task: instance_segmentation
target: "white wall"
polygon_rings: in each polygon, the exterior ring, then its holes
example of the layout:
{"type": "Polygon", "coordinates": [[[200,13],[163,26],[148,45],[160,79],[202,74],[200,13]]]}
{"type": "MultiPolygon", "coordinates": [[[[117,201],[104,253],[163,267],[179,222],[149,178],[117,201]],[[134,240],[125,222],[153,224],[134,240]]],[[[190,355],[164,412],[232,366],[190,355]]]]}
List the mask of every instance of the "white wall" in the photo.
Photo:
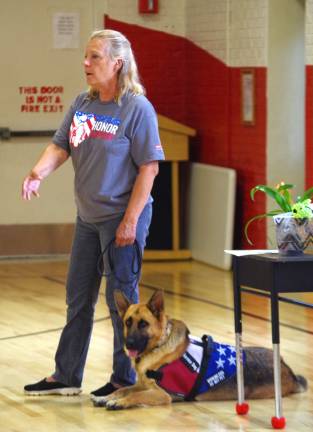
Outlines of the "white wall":
{"type": "Polygon", "coordinates": [[[227,64],[227,35],[226,31],[229,17],[229,0],[222,0],[218,1],[214,0],[204,0],[190,1],[190,0],[186,2],[186,37],[205,50],[217,58],[227,64]]]}
{"type": "Polygon", "coordinates": [[[118,20],[141,25],[179,35],[185,35],[185,0],[169,0],[165,2],[160,2],[160,10],[158,14],[139,14],[137,0],[65,0],[11,0],[1,2],[0,24],[1,82],[6,83],[1,90],[0,116],[1,120],[0,127],[8,127],[13,130],[46,129],[55,129],[63,118],[64,112],[76,94],[86,88],[82,67],[85,45],[87,39],[92,30],[104,28],[104,13],[118,20]],[[63,112],[57,106],[58,112],[54,113],[44,112],[40,103],[39,112],[22,112],[21,107],[25,104],[26,94],[20,92],[20,87],[32,87],[37,89],[37,93],[31,94],[36,100],[39,95],[38,91],[45,86],[64,86],[64,92],[58,96],[62,98],[63,112]],[[54,32],[52,21],[56,13],[78,13],[79,27],[78,48],[57,49],[54,44],[54,32]]]}
{"type": "Polygon", "coordinates": [[[306,0],[305,3],[305,35],[306,57],[306,64],[308,65],[312,65],[313,63],[313,0],[306,0]]]}
{"type": "MultiPolygon", "coordinates": [[[[11,0],[7,2],[1,0],[0,25],[0,45],[1,57],[0,80],[6,84],[1,87],[0,127],[8,127],[12,130],[55,130],[62,120],[64,113],[21,113],[21,106],[26,96],[19,94],[19,86],[64,86],[64,92],[61,96],[65,111],[76,94],[86,88],[82,64],[86,41],[93,30],[103,28],[104,14],[108,14],[111,18],[181,35],[185,33],[185,0],[169,0],[160,2],[160,12],[156,15],[142,15],[138,13],[138,0],[11,0]],[[54,13],[78,13],[80,22],[79,47],[70,49],[57,49],[53,47],[53,35],[52,18],[54,13]]],[[[47,143],[45,139],[28,139],[21,138],[8,141],[0,141],[0,187],[2,207],[0,214],[0,224],[69,223],[74,221],[76,212],[73,194],[73,174],[71,163],[68,162],[42,183],[40,199],[35,199],[30,202],[23,202],[20,197],[22,179],[37,160],[47,143]]]]}
{"type": "MultiPolygon", "coordinates": [[[[20,109],[26,96],[20,95],[18,90],[20,86],[64,86],[64,92],[61,96],[65,111],[76,94],[86,88],[82,68],[85,41],[93,28],[94,14],[93,2],[82,0],[11,0],[7,2],[1,1],[0,28],[0,39],[1,61],[0,78],[2,83],[0,113],[0,127],[8,127],[12,130],[37,130],[56,129],[65,113],[21,113],[20,109]],[[74,49],[54,49],[53,44],[52,17],[55,12],[78,12],[80,22],[79,47],[74,49]]],[[[20,196],[22,179],[38,159],[48,141],[42,138],[20,138],[0,142],[0,183],[2,203],[2,210],[0,214],[0,224],[68,223],[73,222],[76,214],[73,193],[73,175],[71,163],[67,163],[42,184],[40,199],[35,199],[30,202],[23,202],[20,196]]]]}
{"type": "Polygon", "coordinates": [[[78,91],[82,91],[86,87],[82,71],[82,62],[84,50],[84,43],[90,32],[93,20],[90,2],[81,0],[29,0],[25,1],[11,0],[7,2],[1,1],[0,25],[1,33],[0,41],[1,61],[1,82],[6,84],[1,89],[0,119],[2,127],[8,127],[13,130],[46,129],[55,129],[63,117],[64,113],[29,113],[21,112],[21,106],[25,101],[25,94],[20,94],[19,88],[28,86],[41,88],[43,86],[64,86],[64,92],[61,96],[64,107],[68,105],[78,91]],[[52,17],[55,12],[75,12],[79,14],[80,29],[78,42],[80,47],[73,49],[55,49],[53,43],[52,17]]]}
{"type": "MultiPolygon", "coordinates": [[[[228,65],[234,67],[267,66],[267,48],[266,44],[267,38],[267,24],[268,0],[229,0],[229,16],[228,39],[228,65]]],[[[284,19],[282,13],[280,19],[284,19]]]]}
{"type": "Polygon", "coordinates": [[[185,5],[189,3],[198,3],[193,0],[159,0],[159,10],[158,14],[138,14],[138,0],[107,0],[106,2],[108,15],[112,18],[129,23],[138,25],[156,30],[162,31],[180,36],[185,36],[186,30],[186,19],[188,18],[185,13],[185,5]]]}
{"type": "MultiPolygon", "coordinates": [[[[304,100],[305,78],[305,31],[304,26],[305,18],[304,1],[298,0],[277,0],[269,2],[268,60],[268,101],[267,154],[267,183],[274,186],[281,181],[297,185],[295,191],[302,192],[304,185],[304,100]],[[281,12],[284,8],[284,19],[281,19],[281,12]]],[[[269,220],[269,237],[273,239],[273,224],[269,220]]],[[[267,205],[269,210],[275,208],[273,201],[269,199],[267,205]]]]}
{"type": "Polygon", "coordinates": [[[29,224],[52,223],[71,223],[75,220],[76,210],[74,202],[73,179],[73,173],[71,161],[70,159],[54,173],[42,182],[40,190],[40,198],[35,198],[30,201],[24,202],[21,197],[21,182],[26,173],[35,162],[48,143],[47,139],[41,138],[19,138],[12,141],[0,141],[1,169],[0,177],[2,210],[0,213],[0,224],[29,224]]]}
{"type": "Polygon", "coordinates": [[[266,53],[267,27],[267,18],[268,0],[190,0],[186,2],[186,37],[205,50],[229,66],[237,67],[256,66],[265,66],[267,61],[266,53]]]}

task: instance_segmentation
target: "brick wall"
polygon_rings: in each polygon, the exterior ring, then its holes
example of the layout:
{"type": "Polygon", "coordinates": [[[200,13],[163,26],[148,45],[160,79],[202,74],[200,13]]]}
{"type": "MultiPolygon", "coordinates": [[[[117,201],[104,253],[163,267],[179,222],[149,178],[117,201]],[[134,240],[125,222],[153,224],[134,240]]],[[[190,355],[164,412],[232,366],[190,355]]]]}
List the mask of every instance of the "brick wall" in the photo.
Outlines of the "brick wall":
{"type": "MultiPolygon", "coordinates": [[[[106,12],[109,16],[122,22],[126,22],[130,24],[134,24],[154,30],[163,31],[176,36],[185,36],[186,26],[186,16],[185,11],[186,3],[194,3],[194,1],[186,0],[159,0],[159,12],[156,14],[140,14],[138,11],[138,0],[106,0],[106,12]]],[[[103,0],[96,0],[99,1],[103,10],[103,0]]]]}
{"type": "Polygon", "coordinates": [[[306,145],[305,170],[305,180],[306,188],[312,187],[313,183],[313,65],[306,65],[306,72],[305,107],[305,141],[306,145]]]}
{"type": "Polygon", "coordinates": [[[195,1],[186,1],[186,37],[208,53],[227,64],[227,39],[228,17],[228,0],[199,0],[195,1]]]}
{"type": "Polygon", "coordinates": [[[267,51],[266,47],[267,35],[267,0],[230,0],[229,6],[228,39],[228,65],[241,67],[248,66],[267,66],[267,51]]]}
{"type": "MultiPolygon", "coordinates": [[[[242,228],[247,220],[254,215],[265,213],[266,205],[265,197],[261,194],[256,197],[256,201],[252,203],[250,197],[250,189],[256,185],[266,183],[266,99],[267,61],[267,0],[229,0],[228,38],[228,63],[231,75],[231,87],[230,101],[231,105],[230,120],[230,166],[236,169],[238,177],[237,194],[237,222],[241,228],[241,233],[236,233],[239,238],[236,243],[244,247],[249,247],[242,235],[242,228]],[[251,126],[243,125],[241,118],[241,69],[246,67],[253,68],[255,75],[255,124],[251,126]]],[[[250,232],[251,239],[254,243],[254,247],[266,247],[266,220],[255,222],[250,232]]]]}
{"type": "Polygon", "coordinates": [[[147,91],[147,96],[156,108],[157,112],[173,119],[187,124],[186,111],[186,46],[188,43],[185,38],[146,28],[118,21],[105,16],[105,27],[114,29],[120,31],[125,34],[131,43],[137,62],[141,79],[147,91]],[[141,43],[144,39],[145,43],[141,43]]]}
{"type": "MultiPolygon", "coordinates": [[[[208,72],[211,66],[205,57],[214,56],[216,68],[219,60],[223,63],[225,69],[217,81],[201,80],[201,86],[208,85],[212,89],[204,91],[209,98],[206,103],[212,109],[205,114],[195,114],[191,124],[200,123],[200,142],[193,153],[194,160],[235,168],[238,176],[235,243],[236,247],[249,247],[243,237],[243,225],[253,215],[265,212],[266,204],[264,196],[258,196],[256,202],[252,203],[249,194],[251,188],[257,184],[266,182],[266,99],[267,25],[268,5],[267,0],[199,0],[186,3],[186,37],[203,49],[206,55],[198,57],[198,66],[194,71],[193,76],[197,93],[202,91],[202,87],[197,89],[199,70],[201,75],[207,73],[208,77],[213,75],[208,72]],[[240,68],[252,67],[255,71],[256,85],[255,99],[256,119],[254,126],[243,126],[241,119],[241,91],[240,68]],[[212,121],[206,123],[205,118],[211,117],[212,121]],[[202,131],[204,123],[207,127],[202,131]],[[223,88],[217,86],[221,83],[223,88]]],[[[266,228],[265,221],[259,221],[253,237],[254,247],[266,247],[266,228]]]]}
{"type": "MultiPolygon", "coordinates": [[[[264,182],[265,162],[265,90],[266,74],[264,68],[256,68],[257,97],[256,124],[253,128],[242,125],[240,115],[240,68],[230,68],[198,46],[184,38],[120,22],[107,17],[105,25],[125,33],[132,43],[138,63],[141,76],[146,87],[148,96],[158,112],[197,129],[197,137],[193,140],[191,148],[191,160],[211,164],[235,168],[238,173],[236,243],[238,247],[246,245],[243,240],[243,223],[255,212],[259,213],[264,211],[264,200],[260,199],[256,205],[251,206],[249,191],[255,184],[264,182]],[[147,56],[146,46],[141,43],[143,39],[149,44],[149,53],[162,53],[162,55],[147,56]]],[[[265,226],[261,223],[253,240],[258,247],[264,246],[265,238],[265,226]]]]}
{"type": "MultiPolygon", "coordinates": [[[[256,184],[266,182],[266,106],[265,102],[266,88],[266,69],[264,65],[266,57],[265,37],[267,12],[266,8],[267,0],[189,0],[178,5],[182,8],[178,17],[178,24],[168,31],[166,17],[145,18],[127,8],[128,0],[123,0],[124,8],[119,14],[115,13],[113,7],[119,8],[114,2],[110,2],[110,16],[118,15],[118,20],[107,17],[105,26],[114,28],[127,34],[133,45],[142,78],[150,99],[160,113],[197,129],[197,136],[192,142],[190,160],[234,168],[238,172],[236,239],[236,247],[247,246],[243,238],[243,224],[252,214],[265,212],[265,201],[261,196],[256,203],[250,203],[249,190],[256,184]],[[256,76],[256,126],[244,126],[241,121],[241,92],[240,67],[254,66],[256,76]],[[186,39],[182,25],[183,19],[181,14],[185,15],[186,39]],[[157,22],[162,31],[157,31],[157,22]],[[148,25],[149,29],[141,26],[148,25]]],[[[253,239],[256,247],[265,247],[265,223],[261,222],[253,239]]],[[[173,22],[174,3],[170,0],[159,4],[168,7],[167,11],[173,22]]]]}
{"type": "Polygon", "coordinates": [[[305,34],[306,56],[306,64],[309,65],[313,65],[313,0],[306,0],[305,4],[306,10],[305,34]]]}
{"type": "MultiPolygon", "coordinates": [[[[237,197],[236,201],[237,205],[236,212],[237,218],[236,222],[239,229],[235,230],[236,241],[235,242],[238,247],[250,248],[243,236],[243,228],[247,220],[254,215],[265,213],[266,203],[264,194],[257,194],[255,202],[251,203],[250,192],[251,188],[258,184],[264,184],[266,181],[266,75],[266,68],[254,68],[256,85],[255,94],[256,103],[255,106],[255,126],[246,126],[242,124],[241,115],[241,85],[240,80],[241,72],[241,68],[230,68],[230,90],[229,103],[230,107],[229,120],[229,166],[237,170],[237,197]]],[[[266,224],[265,220],[261,220],[254,223],[250,230],[250,237],[254,244],[253,248],[266,248],[266,224]]]]}

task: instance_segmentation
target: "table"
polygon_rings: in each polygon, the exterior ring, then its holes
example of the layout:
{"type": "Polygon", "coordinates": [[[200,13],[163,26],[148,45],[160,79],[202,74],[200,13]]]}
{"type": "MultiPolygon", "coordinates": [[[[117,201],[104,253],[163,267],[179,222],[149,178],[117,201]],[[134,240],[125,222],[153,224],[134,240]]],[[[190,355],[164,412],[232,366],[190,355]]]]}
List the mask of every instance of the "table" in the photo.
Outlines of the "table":
{"type": "Polygon", "coordinates": [[[313,307],[312,304],[299,301],[280,296],[279,293],[313,292],[313,255],[305,254],[294,256],[284,256],[277,253],[267,253],[258,255],[234,256],[233,263],[233,284],[236,345],[237,373],[238,399],[236,409],[238,414],[246,414],[250,408],[245,401],[244,396],[243,361],[242,334],[242,321],[241,292],[243,291],[258,295],[266,295],[270,298],[271,306],[272,341],[273,347],[275,401],[275,416],[272,417],[272,427],[278,429],[284,428],[286,421],[282,413],[281,379],[280,368],[280,342],[279,319],[279,301],[283,301],[304,306],[313,307]]]}

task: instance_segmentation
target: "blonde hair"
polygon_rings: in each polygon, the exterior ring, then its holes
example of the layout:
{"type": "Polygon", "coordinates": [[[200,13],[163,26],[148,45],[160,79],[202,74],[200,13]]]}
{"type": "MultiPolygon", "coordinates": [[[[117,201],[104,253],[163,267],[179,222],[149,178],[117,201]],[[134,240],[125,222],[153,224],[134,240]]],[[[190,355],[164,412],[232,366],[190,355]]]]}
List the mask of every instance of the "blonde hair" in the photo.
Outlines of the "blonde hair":
{"type": "MultiPolygon", "coordinates": [[[[111,60],[122,59],[122,65],[118,73],[118,91],[116,97],[117,102],[120,103],[122,96],[128,92],[138,95],[145,94],[145,90],[140,82],[137,65],[132,50],[131,45],[127,38],[121,33],[114,30],[107,29],[103,30],[95,31],[90,35],[89,41],[95,39],[101,39],[107,41],[107,53],[111,60]]],[[[89,95],[92,99],[98,96],[98,91],[90,87],[89,91],[89,95]]]]}

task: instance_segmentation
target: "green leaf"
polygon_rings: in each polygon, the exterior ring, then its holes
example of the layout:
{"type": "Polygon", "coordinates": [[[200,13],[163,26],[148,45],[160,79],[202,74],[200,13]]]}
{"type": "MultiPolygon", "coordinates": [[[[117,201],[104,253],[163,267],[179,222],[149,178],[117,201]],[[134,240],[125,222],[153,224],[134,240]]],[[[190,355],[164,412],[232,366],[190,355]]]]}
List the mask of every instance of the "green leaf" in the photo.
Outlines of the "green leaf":
{"type": "Polygon", "coordinates": [[[289,189],[291,189],[295,186],[292,184],[287,184],[281,183],[277,189],[277,190],[284,198],[287,203],[288,203],[291,208],[293,204],[293,200],[291,195],[289,191],[289,189]]]}
{"type": "Polygon", "coordinates": [[[309,188],[311,189],[306,190],[303,194],[303,195],[298,198],[298,202],[299,202],[303,201],[312,197],[313,193],[313,187],[309,188]]]}
{"type": "Polygon", "coordinates": [[[290,189],[291,189],[295,186],[292,184],[285,184],[283,183],[282,185],[281,183],[277,189],[278,192],[279,190],[279,192],[283,190],[290,189]]]}
{"type": "Polygon", "coordinates": [[[265,193],[274,198],[276,191],[273,189],[265,185],[258,185],[251,189],[250,194],[251,199],[254,200],[254,196],[257,191],[261,191],[265,193]]]}
{"type": "Polygon", "coordinates": [[[281,214],[281,209],[276,209],[260,215],[257,215],[248,220],[249,221],[245,224],[244,233],[247,240],[250,245],[254,245],[253,244],[248,235],[248,229],[251,223],[256,220],[259,219],[267,217],[275,216],[276,215],[281,214]]]}
{"type": "Polygon", "coordinates": [[[251,189],[250,194],[252,200],[254,200],[254,196],[257,191],[261,191],[265,193],[276,201],[276,202],[281,208],[284,212],[288,212],[291,211],[291,204],[287,201],[286,201],[285,197],[281,195],[278,191],[278,189],[274,189],[269,187],[265,185],[258,185],[251,189]]]}

